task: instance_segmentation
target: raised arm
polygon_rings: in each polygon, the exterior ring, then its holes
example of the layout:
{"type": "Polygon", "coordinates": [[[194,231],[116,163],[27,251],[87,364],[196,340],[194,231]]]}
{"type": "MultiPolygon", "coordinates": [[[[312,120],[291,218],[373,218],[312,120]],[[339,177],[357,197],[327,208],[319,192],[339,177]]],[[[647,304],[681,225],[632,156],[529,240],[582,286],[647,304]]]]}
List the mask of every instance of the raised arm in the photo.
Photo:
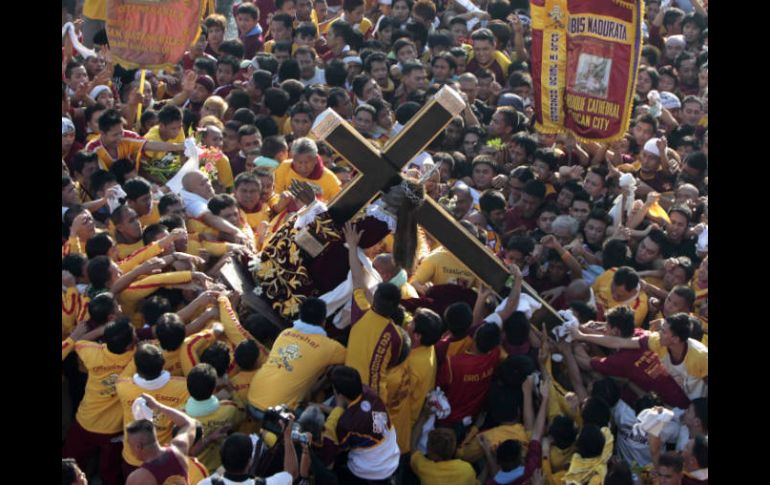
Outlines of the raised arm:
{"type": "Polygon", "coordinates": [[[553,235],[548,235],[542,238],[541,243],[544,247],[552,249],[556,251],[569,269],[572,280],[581,279],[582,277],[582,267],[570,252],[565,249],[553,235]]]}
{"type": "Polygon", "coordinates": [[[366,289],[366,286],[364,272],[362,264],[358,256],[358,245],[360,241],[362,232],[356,231],[352,224],[348,221],[343,228],[343,232],[348,249],[348,259],[352,277],[353,289],[366,289]]]}
{"type": "Polygon", "coordinates": [[[160,403],[152,396],[145,393],[140,396],[144,399],[148,407],[153,411],[157,411],[167,416],[178,430],[177,435],[172,439],[171,444],[177,448],[183,455],[188,455],[190,449],[195,438],[198,421],[190,417],[182,411],[173,408],[160,403]]]}

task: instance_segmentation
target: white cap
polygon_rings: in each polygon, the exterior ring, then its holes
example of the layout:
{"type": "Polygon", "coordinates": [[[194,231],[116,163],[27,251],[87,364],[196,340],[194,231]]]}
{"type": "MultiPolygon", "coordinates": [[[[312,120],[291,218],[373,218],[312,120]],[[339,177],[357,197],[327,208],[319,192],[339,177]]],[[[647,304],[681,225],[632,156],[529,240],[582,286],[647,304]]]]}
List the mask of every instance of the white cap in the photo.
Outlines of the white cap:
{"type": "Polygon", "coordinates": [[[685,47],[686,43],[683,34],[679,34],[677,35],[671,35],[665,39],[665,45],[668,46],[681,47],[685,47]]]}
{"type": "Polygon", "coordinates": [[[667,109],[677,109],[681,108],[681,102],[679,98],[674,94],[667,91],[663,91],[659,93],[662,106],[667,109]]]}
{"type": "Polygon", "coordinates": [[[656,156],[660,156],[660,154],[659,150],[657,146],[657,142],[659,141],[659,138],[652,138],[646,142],[643,149],[648,152],[656,156]]]}
{"type": "Polygon", "coordinates": [[[104,85],[97,85],[90,91],[89,96],[91,98],[95,100],[100,94],[106,91],[111,92],[111,90],[108,86],[104,85]]]}

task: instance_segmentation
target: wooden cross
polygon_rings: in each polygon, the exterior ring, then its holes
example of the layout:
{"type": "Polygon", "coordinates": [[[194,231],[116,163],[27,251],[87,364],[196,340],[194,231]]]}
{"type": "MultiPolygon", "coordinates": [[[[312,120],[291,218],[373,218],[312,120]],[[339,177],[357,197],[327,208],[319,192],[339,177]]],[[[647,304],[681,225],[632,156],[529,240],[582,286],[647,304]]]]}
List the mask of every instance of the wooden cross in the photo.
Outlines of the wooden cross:
{"type": "MultiPolygon", "coordinates": [[[[397,136],[389,140],[381,150],[375,147],[332,109],[328,109],[319,115],[311,131],[319,141],[324,141],[356,168],[360,175],[332,200],[329,206],[330,217],[339,225],[349,220],[377,196],[402,181],[402,169],[428,146],[466,106],[459,93],[445,85],[412,118],[403,128],[397,136]]],[[[444,208],[428,196],[416,211],[417,222],[436,240],[465,264],[472,273],[501,296],[507,296],[510,273],[493,252],[465,230],[444,208]]],[[[526,282],[522,282],[522,289],[543,304],[552,320],[554,316],[561,321],[555,311],[526,282]]],[[[236,272],[228,268],[230,276],[225,278],[231,282],[235,278],[242,280],[244,275],[242,269],[236,272]]],[[[255,301],[250,306],[259,308],[260,313],[267,305],[261,305],[255,301]]],[[[236,281],[249,295],[250,286],[236,281]]]]}

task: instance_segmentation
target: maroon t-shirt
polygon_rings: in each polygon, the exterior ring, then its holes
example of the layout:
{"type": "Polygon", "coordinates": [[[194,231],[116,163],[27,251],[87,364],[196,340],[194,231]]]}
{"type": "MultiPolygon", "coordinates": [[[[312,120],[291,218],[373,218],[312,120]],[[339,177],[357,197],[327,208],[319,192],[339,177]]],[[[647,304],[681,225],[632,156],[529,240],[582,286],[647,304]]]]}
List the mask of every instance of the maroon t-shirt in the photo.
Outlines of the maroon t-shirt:
{"type": "Polygon", "coordinates": [[[445,419],[439,421],[439,425],[460,423],[467,416],[475,416],[481,409],[487,397],[494,371],[500,360],[501,350],[499,346],[484,355],[475,355],[467,352],[452,357],[448,357],[438,374],[436,384],[444,390],[451,407],[450,415],[445,419]]]}
{"type": "Polygon", "coordinates": [[[521,210],[518,206],[514,206],[505,213],[505,225],[504,230],[506,233],[521,227],[528,231],[534,230],[537,226],[537,217],[528,218],[523,215],[521,210]]]}
{"type": "Polygon", "coordinates": [[[591,358],[591,369],[607,376],[626,378],[647,392],[654,391],[659,395],[665,404],[685,409],[689,406],[690,401],[682,389],[668,372],[657,355],[652,351],[641,349],[622,349],[604,358],[591,358]]]}

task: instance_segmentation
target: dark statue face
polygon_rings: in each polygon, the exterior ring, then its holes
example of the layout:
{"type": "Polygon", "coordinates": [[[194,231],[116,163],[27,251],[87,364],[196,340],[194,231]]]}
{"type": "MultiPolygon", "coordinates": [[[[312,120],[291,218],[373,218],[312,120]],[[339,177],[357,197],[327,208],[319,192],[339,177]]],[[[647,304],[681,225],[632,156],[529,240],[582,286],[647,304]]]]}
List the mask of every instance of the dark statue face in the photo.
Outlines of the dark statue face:
{"type": "Polygon", "coordinates": [[[382,198],[385,203],[390,207],[394,209],[398,209],[402,204],[406,197],[404,188],[399,184],[393,186],[384,194],[382,198]]]}

